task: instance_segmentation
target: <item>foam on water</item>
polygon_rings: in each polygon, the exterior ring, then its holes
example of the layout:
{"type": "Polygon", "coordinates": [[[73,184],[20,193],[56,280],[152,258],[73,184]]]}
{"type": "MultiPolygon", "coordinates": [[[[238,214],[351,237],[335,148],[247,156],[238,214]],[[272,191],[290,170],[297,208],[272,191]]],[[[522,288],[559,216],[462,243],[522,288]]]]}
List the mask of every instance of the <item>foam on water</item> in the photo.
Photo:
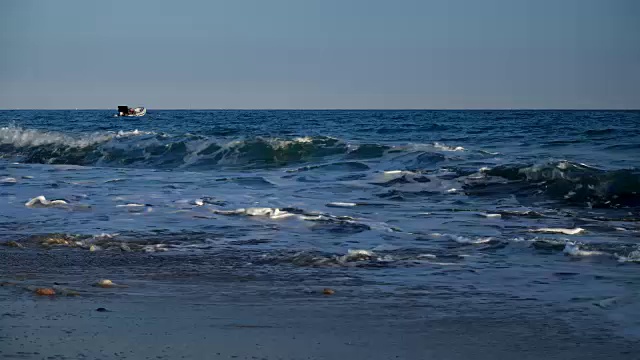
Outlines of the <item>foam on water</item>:
{"type": "Polygon", "coordinates": [[[622,262],[639,263],[640,263],[640,248],[639,250],[635,250],[626,255],[617,255],[618,261],[622,262]]]}
{"type": "Polygon", "coordinates": [[[46,145],[61,145],[78,148],[82,148],[96,144],[103,143],[115,138],[124,138],[145,135],[152,135],[156,132],[148,131],[141,131],[137,130],[112,132],[96,133],[81,137],[74,137],[63,133],[21,128],[16,126],[0,127],[0,144],[6,144],[15,146],[20,148],[31,147],[36,147],[46,145]]]}
{"type": "Polygon", "coordinates": [[[482,244],[487,243],[492,241],[494,239],[491,237],[477,237],[473,238],[459,235],[452,234],[432,233],[431,236],[437,238],[442,238],[449,239],[461,244],[482,244]]]}
{"type": "Polygon", "coordinates": [[[495,218],[493,219],[501,218],[502,216],[501,214],[487,213],[480,214],[487,218],[495,218]]]}
{"type": "Polygon", "coordinates": [[[27,207],[51,207],[68,205],[68,203],[64,200],[47,200],[43,194],[32,199],[25,203],[26,208],[27,207]]]}
{"type": "Polygon", "coordinates": [[[326,205],[326,206],[331,207],[353,207],[358,205],[356,203],[342,202],[332,202],[327,204],[326,205]]]}
{"type": "Polygon", "coordinates": [[[461,146],[450,146],[436,142],[435,144],[434,142],[434,147],[439,150],[455,152],[460,151],[465,151],[465,148],[461,146]]]}
{"type": "Polygon", "coordinates": [[[554,233],[568,235],[576,235],[581,233],[584,232],[584,228],[539,228],[537,229],[532,229],[528,230],[531,232],[546,233],[554,233]]]}
{"type": "Polygon", "coordinates": [[[129,203],[127,204],[119,204],[115,206],[117,207],[134,208],[144,207],[148,205],[143,204],[133,203],[129,203]]]}
{"type": "Polygon", "coordinates": [[[346,255],[339,257],[339,261],[344,263],[354,261],[370,260],[374,258],[375,258],[375,254],[371,251],[361,249],[357,249],[353,250],[349,249],[346,255]]]}
{"type": "Polygon", "coordinates": [[[261,217],[266,217],[272,219],[284,219],[297,216],[295,214],[276,208],[256,207],[254,208],[241,208],[233,210],[212,210],[214,213],[224,215],[243,215],[261,217]]]}
{"type": "Polygon", "coordinates": [[[573,256],[609,256],[609,254],[603,253],[605,252],[590,250],[584,250],[580,249],[580,246],[574,243],[568,242],[567,242],[563,251],[565,254],[573,256]]]}

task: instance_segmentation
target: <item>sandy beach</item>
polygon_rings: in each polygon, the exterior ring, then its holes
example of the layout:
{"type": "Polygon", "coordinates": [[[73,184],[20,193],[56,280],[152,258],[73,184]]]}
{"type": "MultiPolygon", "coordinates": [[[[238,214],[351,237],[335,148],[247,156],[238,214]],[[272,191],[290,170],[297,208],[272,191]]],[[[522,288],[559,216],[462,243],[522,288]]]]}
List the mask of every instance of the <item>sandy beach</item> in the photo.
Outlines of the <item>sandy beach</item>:
{"type": "Polygon", "coordinates": [[[438,294],[427,290],[386,291],[384,287],[354,282],[347,271],[337,270],[334,278],[316,276],[306,270],[299,279],[286,278],[276,273],[266,272],[250,275],[241,267],[219,267],[217,271],[201,271],[207,266],[195,257],[174,255],[87,253],[83,251],[12,249],[3,248],[0,254],[0,274],[3,282],[0,290],[0,357],[10,359],[292,359],[512,359],[515,353],[521,359],[635,359],[640,348],[635,338],[617,333],[596,313],[565,312],[553,305],[487,293],[481,301],[469,299],[465,293],[449,294],[458,307],[439,306],[438,294]],[[38,296],[32,290],[37,287],[53,287],[59,293],[54,296],[38,296]],[[96,281],[107,277],[122,286],[107,288],[95,286],[96,281]],[[334,295],[322,294],[325,287],[335,289],[334,295]]]}

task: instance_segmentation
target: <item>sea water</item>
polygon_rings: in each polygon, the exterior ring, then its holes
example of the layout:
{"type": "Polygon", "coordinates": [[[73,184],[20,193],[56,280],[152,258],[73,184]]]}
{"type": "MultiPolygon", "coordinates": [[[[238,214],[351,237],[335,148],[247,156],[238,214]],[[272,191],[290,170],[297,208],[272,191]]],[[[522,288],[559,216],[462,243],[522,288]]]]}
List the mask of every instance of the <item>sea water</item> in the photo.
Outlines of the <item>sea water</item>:
{"type": "MultiPolygon", "coordinates": [[[[242,269],[243,276],[269,276],[283,292],[309,286],[304,279],[341,286],[368,301],[409,298],[443,314],[456,313],[461,303],[480,311],[506,309],[517,302],[531,309],[548,306],[559,311],[584,311],[590,314],[606,310],[613,329],[629,334],[640,334],[640,111],[250,111],[233,110],[193,111],[150,110],[143,118],[116,118],[113,111],[0,111],[0,242],[18,241],[28,250],[52,249],[80,259],[97,252],[135,258],[145,273],[144,260],[161,257],[190,260],[200,274],[242,269]]],[[[0,266],[4,275],[17,269],[6,264],[0,266]]]]}

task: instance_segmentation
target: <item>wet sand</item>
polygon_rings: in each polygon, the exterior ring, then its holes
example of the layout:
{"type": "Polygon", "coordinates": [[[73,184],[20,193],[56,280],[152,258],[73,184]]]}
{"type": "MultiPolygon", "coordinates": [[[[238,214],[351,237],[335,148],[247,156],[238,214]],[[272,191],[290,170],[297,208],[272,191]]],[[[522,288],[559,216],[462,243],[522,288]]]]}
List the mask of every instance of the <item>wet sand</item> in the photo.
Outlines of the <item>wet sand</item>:
{"type": "Polygon", "coordinates": [[[524,319],[460,315],[444,319],[430,319],[428,315],[418,319],[396,318],[398,314],[375,306],[357,307],[341,305],[339,298],[305,305],[279,304],[266,300],[259,304],[236,304],[208,302],[188,303],[167,298],[141,302],[137,300],[100,301],[80,300],[67,301],[40,299],[35,301],[2,301],[2,357],[7,358],[42,358],[69,359],[86,358],[177,359],[230,358],[253,359],[338,359],[342,358],[365,359],[508,359],[512,358],[533,359],[547,358],[556,359],[633,359],[637,354],[637,347],[603,335],[599,338],[581,336],[554,319],[539,323],[524,319]],[[104,306],[112,312],[95,312],[96,306],[104,306]]]}
{"type": "Polygon", "coordinates": [[[437,296],[429,293],[388,291],[378,286],[379,296],[373,296],[369,284],[343,282],[327,276],[327,272],[298,274],[307,280],[296,280],[297,273],[247,272],[240,266],[210,265],[218,270],[199,271],[205,265],[193,256],[163,256],[143,254],[118,255],[65,250],[3,249],[0,254],[0,326],[0,358],[15,359],[231,359],[512,359],[516,357],[522,359],[635,359],[640,349],[635,337],[618,334],[604,321],[589,313],[562,311],[549,304],[513,299],[496,294],[486,296],[480,303],[461,294],[446,301],[459,306],[438,307],[437,296]],[[46,286],[77,290],[80,296],[36,296],[32,288],[46,286]],[[128,287],[104,288],[92,286],[97,279],[109,278],[128,287]],[[323,295],[322,289],[330,286],[336,290],[335,295],[323,295]]]}

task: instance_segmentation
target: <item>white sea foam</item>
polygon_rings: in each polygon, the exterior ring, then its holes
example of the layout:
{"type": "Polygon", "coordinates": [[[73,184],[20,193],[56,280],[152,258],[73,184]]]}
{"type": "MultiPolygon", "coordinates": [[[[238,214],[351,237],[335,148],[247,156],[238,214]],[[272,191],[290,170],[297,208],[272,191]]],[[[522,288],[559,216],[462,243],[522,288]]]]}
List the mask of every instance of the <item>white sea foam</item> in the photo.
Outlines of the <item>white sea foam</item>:
{"type": "Polygon", "coordinates": [[[453,235],[449,235],[448,237],[453,240],[459,243],[464,244],[481,244],[490,242],[492,239],[492,237],[482,237],[472,238],[461,236],[453,235]]]}
{"type": "Polygon", "coordinates": [[[270,215],[268,216],[272,219],[283,219],[293,217],[297,215],[288,212],[279,210],[280,209],[275,209],[275,211],[270,215]]]}
{"type": "MultiPolygon", "coordinates": [[[[309,144],[313,143],[315,139],[313,137],[306,136],[302,137],[297,137],[293,139],[289,140],[274,138],[262,139],[274,148],[278,149],[282,149],[288,147],[292,145],[301,144],[309,144]]],[[[332,140],[337,140],[336,138],[328,137],[325,139],[332,140]]]]}
{"type": "Polygon", "coordinates": [[[18,147],[35,146],[54,144],[66,144],[71,146],[84,147],[105,139],[99,137],[83,139],[76,139],[61,133],[51,132],[47,132],[31,129],[25,129],[14,126],[0,128],[0,143],[5,144],[11,144],[18,147]]]}
{"type": "Polygon", "coordinates": [[[121,130],[117,132],[115,136],[118,138],[128,137],[144,135],[154,135],[157,133],[150,131],[142,131],[135,129],[136,130],[128,131],[123,131],[121,130]]]}
{"type": "Polygon", "coordinates": [[[319,214],[317,215],[312,215],[302,214],[304,215],[299,215],[299,219],[303,220],[312,221],[321,221],[330,219],[330,218],[324,215],[319,214]]]}
{"type": "Polygon", "coordinates": [[[344,255],[338,258],[338,261],[343,263],[353,261],[371,260],[371,259],[375,257],[375,255],[372,251],[360,249],[353,250],[349,249],[346,255],[344,255]]]}
{"type": "Polygon", "coordinates": [[[218,209],[212,210],[213,213],[223,215],[238,215],[246,213],[244,208],[239,208],[241,209],[227,210],[216,210],[218,209]]]}
{"type": "Polygon", "coordinates": [[[501,214],[485,213],[481,214],[481,215],[487,218],[501,218],[502,216],[501,214]]]}
{"type": "Polygon", "coordinates": [[[575,235],[584,232],[584,228],[571,228],[573,229],[565,228],[540,228],[538,229],[532,229],[528,230],[531,232],[544,233],[555,233],[567,235],[575,235]]]}
{"type": "Polygon", "coordinates": [[[102,233],[94,235],[93,235],[91,239],[94,240],[105,240],[112,239],[120,234],[118,233],[112,233],[114,234],[106,233],[102,233]]]}
{"type": "Polygon", "coordinates": [[[26,208],[27,207],[44,207],[63,206],[68,204],[66,201],[62,200],[47,200],[43,194],[32,199],[25,203],[26,208]]]}
{"type": "Polygon", "coordinates": [[[336,216],[326,213],[310,211],[305,211],[298,209],[289,211],[277,208],[261,207],[255,207],[253,208],[242,208],[231,210],[209,209],[212,213],[231,216],[235,215],[244,216],[261,217],[278,220],[283,219],[294,218],[300,220],[314,222],[324,222],[332,224],[342,227],[351,227],[363,230],[373,230],[391,232],[403,232],[399,228],[390,226],[384,223],[369,221],[362,219],[358,219],[347,216],[336,216]]]}
{"type": "Polygon", "coordinates": [[[625,256],[616,255],[617,258],[619,262],[636,262],[640,263],[640,250],[635,250],[625,256]]]}
{"type": "Polygon", "coordinates": [[[437,142],[433,144],[435,148],[444,151],[449,151],[454,152],[461,151],[465,151],[465,148],[461,146],[450,146],[440,143],[437,142]]]}
{"type": "Polygon", "coordinates": [[[595,251],[583,250],[576,244],[575,243],[567,242],[563,251],[565,254],[573,256],[596,256],[607,255],[606,253],[599,251],[595,251]]]}
{"type": "Polygon", "coordinates": [[[332,202],[327,204],[326,205],[326,206],[331,207],[353,207],[358,205],[356,203],[342,202],[332,202]]]}
{"type": "Polygon", "coordinates": [[[7,184],[13,184],[17,182],[17,180],[15,178],[11,177],[3,177],[5,178],[0,178],[0,183],[7,184]]]}
{"type": "Polygon", "coordinates": [[[261,217],[267,217],[273,219],[282,219],[296,216],[297,215],[275,208],[266,208],[255,207],[253,208],[243,208],[232,210],[213,210],[214,213],[224,215],[243,215],[261,217]]]}
{"type": "Polygon", "coordinates": [[[483,237],[471,238],[463,236],[455,235],[451,234],[431,233],[430,235],[434,237],[442,237],[447,238],[459,243],[464,244],[481,244],[490,242],[494,238],[490,237],[483,237]]]}
{"type": "Polygon", "coordinates": [[[294,143],[309,143],[313,142],[313,138],[306,136],[304,137],[298,137],[293,140],[294,143]]]}
{"type": "Polygon", "coordinates": [[[394,175],[409,174],[413,174],[413,172],[404,170],[390,170],[388,171],[384,171],[384,174],[387,175],[394,175]]]}
{"type": "Polygon", "coordinates": [[[167,246],[164,244],[155,244],[153,245],[146,245],[142,247],[142,250],[145,252],[161,252],[168,251],[167,246]]]}
{"type": "Polygon", "coordinates": [[[141,131],[137,130],[129,131],[120,131],[116,133],[109,132],[107,133],[96,133],[86,136],[77,138],[58,132],[51,132],[33,129],[26,129],[16,126],[0,127],[0,144],[10,144],[17,147],[23,147],[49,145],[64,145],[72,147],[82,148],[96,144],[106,142],[114,138],[119,138],[143,135],[156,134],[153,132],[141,131]]]}

